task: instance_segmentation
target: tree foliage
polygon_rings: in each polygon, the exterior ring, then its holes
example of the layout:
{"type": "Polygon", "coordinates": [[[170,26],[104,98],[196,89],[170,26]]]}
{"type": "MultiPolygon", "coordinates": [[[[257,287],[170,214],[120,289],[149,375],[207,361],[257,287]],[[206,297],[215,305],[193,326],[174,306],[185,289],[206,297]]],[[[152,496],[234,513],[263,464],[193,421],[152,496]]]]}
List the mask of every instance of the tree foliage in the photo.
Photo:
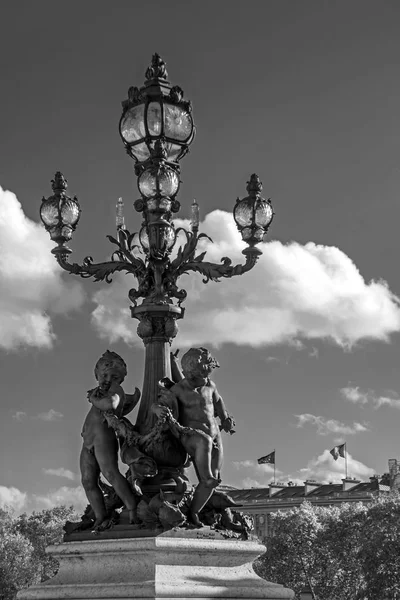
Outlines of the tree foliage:
{"type": "Polygon", "coordinates": [[[288,511],[271,514],[272,535],[267,539],[267,552],[254,564],[258,574],[268,580],[281,583],[295,591],[296,598],[300,598],[300,592],[309,587],[315,600],[375,600],[379,598],[390,600],[400,600],[400,495],[391,495],[374,499],[369,503],[344,503],[336,506],[320,507],[305,502],[299,507],[288,511]]]}
{"type": "Polygon", "coordinates": [[[78,518],[72,507],[61,506],[28,515],[24,514],[16,517],[11,510],[0,509],[0,600],[14,600],[18,591],[31,585],[45,581],[51,577],[57,572],[58,564],[53,558],[45,554],[45,548],[49,545],[61,542],[63,535],[63,526],[66,520],[78,518]]]}

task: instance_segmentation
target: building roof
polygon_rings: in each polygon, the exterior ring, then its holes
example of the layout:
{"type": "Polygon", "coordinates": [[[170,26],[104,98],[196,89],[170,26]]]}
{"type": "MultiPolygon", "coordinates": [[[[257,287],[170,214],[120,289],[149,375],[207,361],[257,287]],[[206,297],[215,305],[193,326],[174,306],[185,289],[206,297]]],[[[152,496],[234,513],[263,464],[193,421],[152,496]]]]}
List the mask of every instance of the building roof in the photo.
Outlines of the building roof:
{"type": "Polygon", "coordinates": [[[390,491],[390,488],[382,489],[388,487],[380,485],[377,478],[373,478],[368,482],[355,482],[354,486],[345,491],[343,484],[312,484],[316,486],[305,495],[305,485],[289,485],[291,486],[284,485],[279,489],[273,485],[273,493],[270,498],[270,487],[258,488],[233,489],[229,491],[229,495],[236,501],[242,503],[255,503],[269,500],[273,501],[277,500],[294,499],[304,500],[306,498],[311,500],[315,500],[340,496],[345,497],[363,495],[368,495],[375,492],[382,491],[390,491]]]}

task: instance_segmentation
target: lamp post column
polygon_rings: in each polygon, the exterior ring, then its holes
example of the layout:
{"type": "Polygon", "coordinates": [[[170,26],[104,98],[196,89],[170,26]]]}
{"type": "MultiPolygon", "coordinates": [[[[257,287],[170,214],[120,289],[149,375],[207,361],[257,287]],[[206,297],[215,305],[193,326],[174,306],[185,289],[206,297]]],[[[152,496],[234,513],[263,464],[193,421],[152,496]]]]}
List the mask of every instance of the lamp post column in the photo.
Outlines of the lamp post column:
{"type": "Polygon", "coordinates": [[[137,428],[142,435],[147,434],[153,426],[156,419],[151,410],[151,406],[155,403],[158,397],[158,381],[164,377],[171,377],[170,346],[178,331],[176,320],[183,317],[184,309],[170,304],[144,304],[131,308],[132,317],[136,318],[140,321],[137,330],[138,336],[142,339],[145,346],[145,366],[141,400],[136,423],[137,428]]]}

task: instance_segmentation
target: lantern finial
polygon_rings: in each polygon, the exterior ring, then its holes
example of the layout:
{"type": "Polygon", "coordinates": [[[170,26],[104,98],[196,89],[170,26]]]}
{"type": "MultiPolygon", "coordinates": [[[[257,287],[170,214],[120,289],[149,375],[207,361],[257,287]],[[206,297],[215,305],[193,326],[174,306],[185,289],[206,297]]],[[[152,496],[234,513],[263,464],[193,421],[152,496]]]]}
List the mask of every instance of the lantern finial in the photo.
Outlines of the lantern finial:
{"type": "Polygon", "coordinates": [[[67,180],[60,171],[57,171],[55,175],[53,180],[51,180],[52,189],[55,194],[58,192],[59,193],[65,192],[68,186],[67,185],[67,180]]]}
{"type": "Polygon", "coordinates": [[[246,189],[249,194],[249,195],[254,196],[258,195],[261,193],[262,189],[262,183],[260,179],[257,174],[255,174],[255,173],[251,175],[250,179],[247,183],[246,189]]]}
{"type": "Polygon", "coordinates": [[[153,79],[163,79],[167,81],[168,75],[165,62],[160,58],[159,54],[155,53],[152,58],[151,66],[148,67],[145,74],[146,78],[146,82],[153,79]]]}

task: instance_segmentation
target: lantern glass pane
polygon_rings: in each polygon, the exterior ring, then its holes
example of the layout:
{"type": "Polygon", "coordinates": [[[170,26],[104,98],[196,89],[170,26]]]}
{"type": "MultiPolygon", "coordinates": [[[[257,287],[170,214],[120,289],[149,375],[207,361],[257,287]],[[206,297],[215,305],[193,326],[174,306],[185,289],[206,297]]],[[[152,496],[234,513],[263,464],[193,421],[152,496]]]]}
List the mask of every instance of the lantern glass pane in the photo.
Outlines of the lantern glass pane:
{"type": "Polygon", "coordinates": [[[144,105],[142,104],[129,109],[122,120],[120,128],[121,134],[125,141],[129,143],[132,143],[136,141],[145,137],[144,112],[144,105]]]}
{"type": "Polygon", "coordinates": [[[59,218],[58,201],[46,201],[42,203],[40,210],[40,215],[45,225],[50,226],[56,226],[59,222],[59,218]]]}
{"type": "Polygon", "coordinates": [[[165,236],[168,250],[169,248],[170,250],[173,246],[175,242],[175,230],[172,226],[167,228],[166,227],[165,236]]]}
{"type": "Polygon", "coordinates": [[[234,218],[238,226],[243,227],[248,226],[252,224],[253,216],[253,206],[251,200],[242,200],[235,206],[234,211],[234,218]]]}
{"type": "Polygon", "coordinates": [[[131,147],[130,150],[131,154],[136,157],[139,162],[140,162],[144,161],[148,159],[150,155],[150,152],[147,146],[144,142],[141,143],[131,147]]]}
{"type": "Polygon", "coordinates": [[[159,174],[159,181],[160,193],[164,196],[169,196],[169,197],[173,196],[177,193],[179,186],[179,178],[175,171],[171,169],[167,169],[159,174]]]}
{"type": "Polygon", "coordinates": [[[251,227],[245,227],[245,228],[241,230],[242,239],[245,241],[246,241],[252,238],[253,236],[253,228],[251,227]]]}
{"type": "Polygon", "coordinates": [[[61,213],[62,223],[66,225],[74,226],[78,222],[80,215],[79,209],[77,203],[70,199],[65,201],[62,205],[61,209],[61,213]]]}
{"type": "Polygon", "coordinates": [[[263,227],[267,227],[272,220],[273,212],[271,205],[267,201],[263,200],[258,200],[255,211],[255,222],[257,226],[263,227]]]}
{"type": "Polygon", "coordinates": [[[160,136],[162,132],[161,110],[161,106],[159,102],[150,102],[148,106],[147,117],[147,123],[150,136],[160,136]]]}
{"type": "Polygon", "coordinates": [[[166,137],[168,137],[180,141],[185,141],[189,139],[192,133],[193,125],[190,114],[184,109],[181,107],[165,103],[164,108],[164,130],[166,137]]]}
{"type": "Polygon", "coordinates": [[[149,249],[149,241],[148,232],[146,227],[143,227],[140,231],[139,236],[139,240],[143,248],[148,249],[149,249]]]}
{"type": "Polygon", "coordinates": [[[172,161],[173,162],[178,160],[178,158],[182,151],[182,146],[175,144],[171,143],[167,143],[166,146],[167,156],[168,160],[172,161]]]}
{"type": "Polygon", "coordinates": [[[158,194],[164,196],[172,196],[177,193],[179,186],[179,176],[171,169],[167,168],[160,171],[157,175],[147,170],[139,177],[139,189],[143,196],[150,198],[158,194]]]}

